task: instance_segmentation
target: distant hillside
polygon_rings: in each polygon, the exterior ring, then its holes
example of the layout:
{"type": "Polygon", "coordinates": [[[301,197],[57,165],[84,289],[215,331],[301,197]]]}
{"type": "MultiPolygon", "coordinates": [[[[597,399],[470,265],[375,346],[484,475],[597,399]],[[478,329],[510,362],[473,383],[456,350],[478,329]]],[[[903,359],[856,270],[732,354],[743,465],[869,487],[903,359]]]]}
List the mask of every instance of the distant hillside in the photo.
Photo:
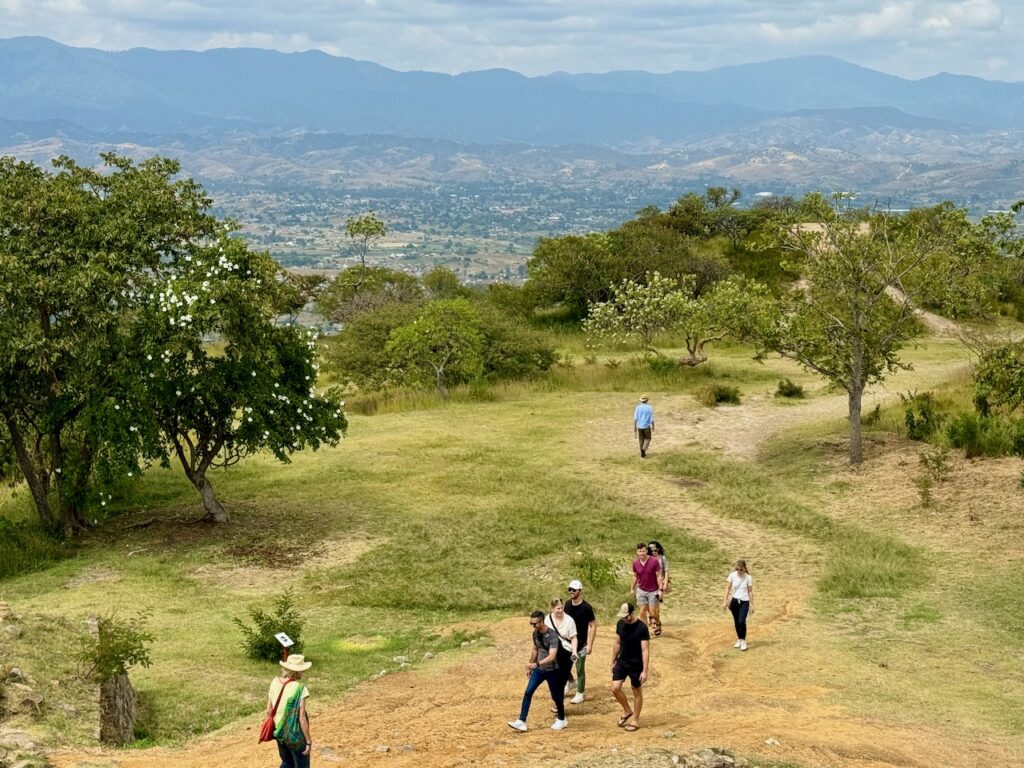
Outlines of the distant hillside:
{"type": "Polygon", "coordinates": [[[516,141],[538,144],[591,143],[614,145],[645,140],[668,142],[697,139],[725,131],[744,130],[791,112],[872,108],[874,121],[896,119],[904,128],[913,125],[912,116],[988,129],[1024,129],[1024,83],[1001,83],[946,74],[913,82],[826,57],[803,57],[696,72],[669,73],[615,72],[599,75],[558,75],[530,78],[502,69],[453,75],[425,72],[402,72],[317,51],[290,53],[252,49],[220,49],[201,52],[140,49],[112,52],[67,47],[43,38],[0,39],[0,113],[10,120],[65,120],[95,131],[141,131],[163,134],[175,132],[302,129],[357,134],[393,134],[485,143],[516,141]]]}
{"type": "Polygon", "coordinates": [[[207,182],[278,189],[307,186],[327,189],[424,186],[433,184],[535,182],[582,188],[628,184],[653,187],[714,183],[737,184],[749,192],[851,189],[912,203],[948,199],[978,208],[1024,198],[1024,85],[943,74],[913,82],[827,57],[803,57],[721,68],[705,72],[564,74],[530,78],[502,69],[455,75],[398,71],[317,51],[290,54],[257,49],[221,49],[202,52],[135,49],[116,53],[68,47],[40,37],[0,40],[0,153],[43,162],[63,152],[89,163],[105,148],[141,157],[159,152],[181,158],[186,171],[207,182]]]}

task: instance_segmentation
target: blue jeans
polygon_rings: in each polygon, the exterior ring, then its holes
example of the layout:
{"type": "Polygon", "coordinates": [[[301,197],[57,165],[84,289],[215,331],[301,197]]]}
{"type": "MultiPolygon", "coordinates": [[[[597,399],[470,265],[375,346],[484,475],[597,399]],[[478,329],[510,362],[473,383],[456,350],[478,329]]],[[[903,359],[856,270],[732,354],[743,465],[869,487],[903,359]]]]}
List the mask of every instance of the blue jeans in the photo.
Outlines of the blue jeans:
{"type": "Polygon", "coordinates": [[[552,698],[557,708],[557,719],[564,719],[564,687],[565,679],[562,673],[557,669],[546,671],[537,667],[532,670],[523,698],[519,720],[526,722],[532,698],[536,690],[543,682],[547,682],[552,698]]]}
{"type": "Polygon", "coordinates": [[[729,607],[734,619],[735,628],[738,639],[745,640],[747,631],[746,622],[749,609],[749,601],[732,598],[730,602],[729,607]]]}
{"type": "Polygon", "coordinates": [[[298,750],[291,750],[278,739],[277,744],[281,761],[280,768],[309,768],[311,754],[301,754],[305,749],[305,744],[298,750]]]}

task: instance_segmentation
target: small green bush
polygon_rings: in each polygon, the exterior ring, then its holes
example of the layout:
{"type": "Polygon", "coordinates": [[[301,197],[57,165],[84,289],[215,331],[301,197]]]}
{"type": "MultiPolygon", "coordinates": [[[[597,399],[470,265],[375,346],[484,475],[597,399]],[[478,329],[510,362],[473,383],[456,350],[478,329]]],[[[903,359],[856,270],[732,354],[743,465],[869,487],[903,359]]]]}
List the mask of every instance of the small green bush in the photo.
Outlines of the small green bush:
{"type": "Polygon", "coordinates": [[[235,617],[234,622],[242,632],[244,653],[248,658],[256,660],[275,661],[280,659],[281,646],[275,637],[277,633],[285,632],[295,643],[288,652],[301,652],[301,634],[304,623],[293,605],[294,597],[292,590],[288,590],[275,600],[269,613],[256,608],[249,609],[249,616],[255,625],[254,629],[235,617]]]}
{"type": "Polygon", "coordinates": [[[952,447],[964,448],[967,459],[981,456],[996,457],[1012,455],[1024,456],[1024,421],[1008,419],[994,415],[982,416],[975,413],[961,413],[949,425],[945,433],[952,447]]]}
{"type": "Polygon", "coordinates": [[[738,387],[717,384],[700,388],[694,392],[695,398],[702,404],[708,407],[714,407],[719,404],[723,403],[734,404],[740,404],[740,393],[738,387]]]}
{"type": "Polygon", "coordinates": [[[88,637],[82,640],[76,659],[85,667],[85,676],[101,682],[125,675],[132,666],[150,667],[151,663],[149,648],[154,636],[145,631],[145,624],[149,617],[148,611],[137,616],[126,619],[120,619],[111,614],[98,618],[98,637],[88,637]]]}
{"type": "Polygon", "coordinates": [[[594,589],[612,586],[615,582],[615,564],[607,558],[598,557],[586,552],[582,552],[575,557],[573,561],[574,574],[579,574],[579,578],[587,585],[594,589]]]}
{"type": "Polygon", "coordinates": [[[673,376],[679,372],[679,366],[676,361],[668,357],[662,356],[654,356],[647,359],[646,362],[650,371],[657,376],[667,378],[673,376]]]}
{"type": "Polygon", "coordinates": [[[904,406],[904,422],[908,431],[908,437],[913,440],[920,441],[926,440],[938,432],[946,417],[941,413],[934,397],[931,392],[899,394],[904,406]]]}
{"type": "Polygon", "coordinates": [[[786,378],[778,382],[777,389],[775,393],[775,397],[795,399],[801,399],[807,397],[804,388],[800,385],[793,382],[790,379],[786,378]]]}

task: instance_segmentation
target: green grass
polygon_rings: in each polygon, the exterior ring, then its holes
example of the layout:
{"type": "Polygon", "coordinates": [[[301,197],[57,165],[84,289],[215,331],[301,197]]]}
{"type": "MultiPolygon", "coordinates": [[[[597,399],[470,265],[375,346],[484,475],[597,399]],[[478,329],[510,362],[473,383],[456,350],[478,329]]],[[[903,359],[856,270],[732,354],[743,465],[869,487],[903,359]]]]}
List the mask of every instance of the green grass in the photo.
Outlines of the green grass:
{"type": "MultiPolygon", "coordinates": [[[[601,619],[610,619],[629,583],[628,565],[635,541],[658,538],[670,554],[677,591],[672,603],[714,581],[716,593],[733,541],[703,539],[654,507],[647,515],[635,507],[634,484],[665,479],[685,482],[685,492],[713,516],[757,526],[781,540],[805,539],[817,553],[804,575],[818,587],[812,610],[791,632],[816,632],[824,646],[798,650],[836,669],[835,698],[850,711],[911,722],[948,723],[985,733],[1015,734],[1024,727],[1019,663],[1003,653],[1024,630],[1024,588],[1017,563],[974,563],[967,552],[954,563],[937,558],[926,533],[912,537],[875,515],[871,524],[840,514],[829,505],[856,498],[861,481],[856,473],[836,473],[834,446],[845,431],[843,414],[788,430],[747,462],[700,450],[654,454],[641,466],[634,457],[603,459],[630,473],[605,473],[588,446],[588,426],[625,402],[624,427],[635,395],[671,396],[674,413],[658,412],[666,422],[704,411],[686,396],[711,383],[726,383],[796,416],[802,406],[770,398],[781,376],[807,387],[813,403],[821,383],[786,361],[750,362],[748,347],[713,348],[712,363],[658,377],[643,361],[624,355],[618,368],[581,359],[537,379],[456,390],[448,401],[426,391],[353,396],[350,437],[335,449],[301,454],[287,467],[260,456],[211,477],[234,522],[221,528],[192,522],[201,515],[197,496],[178,470],[151,470],[140,484],[123,488],[110,517],[76,547],[28,553],[34,572],[20,566],[0,582],[0,600],[10,601],[25,632],[8,655],[38,680],[49,703],[45,725],[63,744],[89,741],[89,712],[72,719],[57,705],[82,699],[84,681],[52,686],[47,681],[76,679],[67,652],[82,632],[82,618],[115,609],[124,616],[149,608],[153,667],[132,672],[144,706],[139,731],[143,745],[175,743],[244,718],[256,723],[273,665],[247,661],[234,620],[292,586],[305,623],[305,650],[316,665],[308,680],[320,702],[336,698],[381,671],[396,669],[398,655],[420,664],[424,654],[460,648],[474,636],[444,629],[475,620],[484,633],[489,622],[544,606],[572,577],[610,572],[613,580],[587,589],[601,619]]],[[[918,369],[897,379],[891,391],[932,388],[962,398],[963,377],[949,379],[951,343],[931,340],[907,354],[918,369]]],[[[27,496],[0,496],[0,516],[31,522],[27,496]]],[[[903,417],[895,405],[869,433],[887,436],[903,417]]],[[[812,671],[788,671],[809,685],[818,684],[812,671]]],[[[706,609],[695,604],[680,608],[689,619],[706,609]]],[[[488,645],[483,637],[462,652],[488,645]]]]}
{"type": "Polygon", "coordinates": [[[824,596],[840,599],[895,597],[925,581],[927,574],[920,551],[892,536],[876,533],[848,523],[838,522],[807,501],[815,499],[806,482],[800,482],[792,473],[780,474],[777,469],[741,461],[730,461],[706,452],[688,451],[658,457],[648,465],[679,479],[700,481],[701,486],[693,491],[695,497],[715,512],[725,517],[743,520],[809,538],[825,546],[827,551],[826,564],[816,586],[824,596]]]}
{"type": "MultiPolygon", "coordinates": [[[[146,743],[171,743],[259,713],[271,667],[244,659],[241,634],[231,621],[293,585],[305,624],[305,652],[317,663],[309,684],[327,701],[384,669],[394,669],[396,655],[418,661],[426,650],[441,652],[466,640],[437,629],[464,620],[493,621],[547,605],[578,572],[574,563],[588,561],[613,567],[614,582],[588,589],[588,598],[603,617],[612,616],[629,584],[628,565],[634,541],[656,536],[686,560],[679,574],[711,572],[724,557],[711,543],[631,510],[630,496],[591,486],[559,460],[575,439],[571,431],[581,415],[555,395],[542,395],[499,403],[471,403],[352,419],[351,437],[335,449],[299,455],[286,467],[262,456],[211,477],[234,519],[224,527],[193,523],[201,514],[196,495],[179,471],[155,469],[117,501],[116,514],[83,540],[75,557],[0,584],[0,598],[36,617],[63,616],[72,624],[115,607],[121,616],[151,610],[152,666],[131,674],[144,704],[139,730],[146,743]]],[[[51,679],[29,643],[14,653],[40,679],[51,679]]]]}
{"type": "Polygon", "coordinates": [[[16,489],[6,488],[0,491],[0,510],[4,511],[0,519],[0,580],[36,570],[69,555],[72,549],[63,542],[50,537],[39,524],[36,513],[30,502],[30,497],[25,488],[16,489]]]}

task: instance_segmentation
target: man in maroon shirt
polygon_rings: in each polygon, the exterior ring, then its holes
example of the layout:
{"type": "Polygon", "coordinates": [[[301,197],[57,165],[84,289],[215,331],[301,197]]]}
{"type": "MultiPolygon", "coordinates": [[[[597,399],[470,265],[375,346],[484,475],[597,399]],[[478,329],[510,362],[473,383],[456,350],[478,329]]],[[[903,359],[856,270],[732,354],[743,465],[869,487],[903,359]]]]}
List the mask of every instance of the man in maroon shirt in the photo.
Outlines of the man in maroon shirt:
{"type": "Polygon", "coordinates": [[[648,546],[644,541],[636,545],[637,558],[632,563],[634,578],[631,590],[635,593],[637,605],[640,609],[640,619],[651,626],[656,636],[661,634],[659,605],[660,593],[659,573],[660,567],[659,559],[650,557],[648,546]]]}

